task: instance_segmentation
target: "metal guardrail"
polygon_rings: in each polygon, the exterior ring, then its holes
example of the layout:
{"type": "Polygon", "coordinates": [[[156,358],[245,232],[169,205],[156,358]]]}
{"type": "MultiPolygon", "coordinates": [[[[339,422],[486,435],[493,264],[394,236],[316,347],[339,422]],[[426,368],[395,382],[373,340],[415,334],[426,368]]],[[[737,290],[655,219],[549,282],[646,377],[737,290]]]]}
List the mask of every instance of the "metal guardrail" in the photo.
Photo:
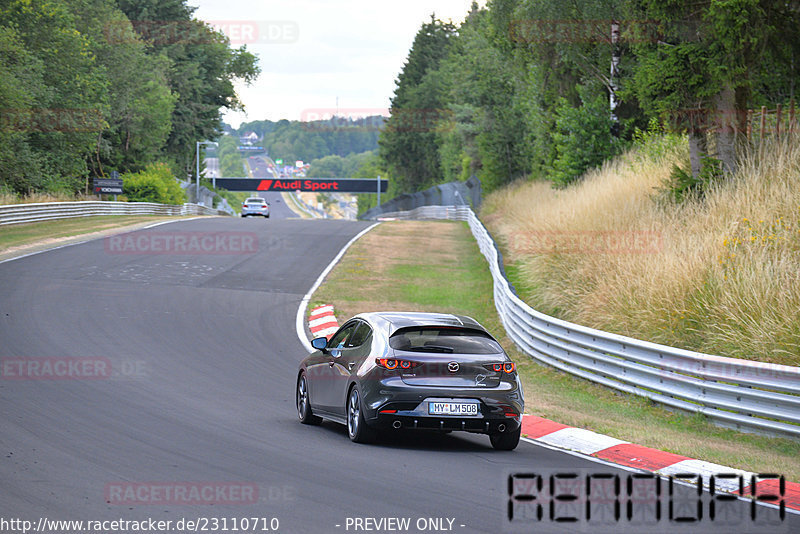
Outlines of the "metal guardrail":
{"type": "Polygon", "coordinates": [[[476,209],[480,206],[482,199],[482,187],[479,179],[474,175],[464,182],[457,181],[435,185],[425,190],[410,194],[400,195],[380,205],[367,210],[360,218],[368,220],[383,216],[386,212],[398,212],[402,210],[412,210],[423,206],[450,205],[470,205],[476,209]]]}
{"type": "Polygon", "coordinates": [[[293,191],[288,193],[295,203],[298,208],[313,218],[328,218],[328,214],[323,210],[321,210],[316,207],[310,205],[304,201],[300,195],[296,192],[293,191]]]}
{"type": "Polygon", "coordinates": [[[66,218],[102,215],[158,215],[171,216],[194,215],[228,215],[222,211],[195,204],[171,205],[141,202],[87,201],[39,203],[4,205],[0,206],[0,225],[5,225],[34,222],[66,218]]]}
{"type": "Polygon", "coordinates": [[[585,379],[625,392],[642,396],[671,407],[704,414],[719,424],[739,429],[800,437],[800,367],[787,366],[704,354],[643,341],[597,330],[554,318],[534,310],[517,296],[504,274],[499,253],[492,237],[471,209],[466,206],[427,206],[408,211],[382,214],[381,219],[454,219],[468,222],[482,253],[489,263],[494,283],[494,298],[496,307],[509,337],[526,353],[540,362],[585,379]]]}

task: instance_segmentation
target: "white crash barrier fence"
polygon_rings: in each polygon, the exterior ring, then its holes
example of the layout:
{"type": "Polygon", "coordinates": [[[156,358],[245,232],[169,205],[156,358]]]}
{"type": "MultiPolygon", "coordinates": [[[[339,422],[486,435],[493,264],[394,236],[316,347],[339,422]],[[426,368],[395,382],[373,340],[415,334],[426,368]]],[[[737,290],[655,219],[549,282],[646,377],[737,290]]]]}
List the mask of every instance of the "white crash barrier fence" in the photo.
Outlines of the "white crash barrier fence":
{"type": "Polygon", "coordinates": [[[500,255],[492,238],[469,206],[424,206],[410,211],[380,214],[380,219],[447,219],[467,221],[489,265],[494,283],[494,298],[496,307],[509,336],[523,351],[539,362],[583,378],[621,391],[646,397],[669,407],[704,414],[719,424],[739,429],[800,437],[800,368],[711,355],[660,345],[597,330],[554,318],[538,312],[517,297],[502,270],[500,255]]]}
{"type": "Polygon", "coordinates": [[[66,218],[102,215],[160,215],[171,216],[194,215],[228,215],[226,212],[195,204],[171,205],[142,202],[89,201],[39,203],[4,205],[0,206],[0,225],[4,225],[51,220],[66,218]]]}

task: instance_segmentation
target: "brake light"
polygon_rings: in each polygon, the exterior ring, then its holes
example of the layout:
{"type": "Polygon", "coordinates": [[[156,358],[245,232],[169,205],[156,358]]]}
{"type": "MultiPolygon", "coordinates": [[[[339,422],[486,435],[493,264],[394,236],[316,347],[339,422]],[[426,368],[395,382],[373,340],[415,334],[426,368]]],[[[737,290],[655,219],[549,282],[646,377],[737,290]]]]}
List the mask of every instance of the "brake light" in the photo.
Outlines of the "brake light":
{"type": "Polygon", "coordinates": [[[389,414],[396,413],[397,413],[397,410],[391,409],[383,409],[385,410],[380,410],[379,413],[389,414]]]}
{"type": "Polygon", "coordinates": [[[409,370],[420,365],[420,362],[414,362],[407,360],[402,360],[382,358],[376,358],[376,363],[380,366],[386,369],[391,370],[397,369],[398,367],[404,370],[409,370]]]}
{"type": "Polygon", "coordinates": [[[510,374],[514,372],[516,368],[515,364],[512,362],[507,362],[503,363],[498,363],[485,366],[495,372],[504,372],[510,374]]]}
{"type": "Polygon", "coordinates": [[[267,208],[267,205],[265,204],[261,206],[263,207],[261,208],[267,208]]]}

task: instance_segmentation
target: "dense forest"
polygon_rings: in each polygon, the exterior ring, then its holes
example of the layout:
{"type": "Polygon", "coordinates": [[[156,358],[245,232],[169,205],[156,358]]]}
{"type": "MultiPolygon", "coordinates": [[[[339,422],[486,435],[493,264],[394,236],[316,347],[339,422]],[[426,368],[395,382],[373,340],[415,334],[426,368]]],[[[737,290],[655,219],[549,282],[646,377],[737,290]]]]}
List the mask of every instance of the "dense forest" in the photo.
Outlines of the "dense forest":
{"type": "Polygon", "coordinates": [[[396,83],[390,115],[380,138],[380,165],[391,177],[393,194],[417,191],[439,182],[478,176],[489,191],[519,178],[545,178],[562,187],[622,150],[635,136],[655,130],[686,134],[691,160],[674,174],[675,188],[694,187],[713,176],[723,176],[734,170],[746,126],[747,109],[788,104],[795,98],[795,82],[800,74],[800,3],[795,0],[589,0],[568,3],[561,0],[489,0],[484,10],[474,5],[461,26],[431,18],[421,28],[396,83]]]}
{"type": "Polygon", "coordinates": [[[193,17],[194,9],[184,0],[4,0],[0,6],[0,188],[19,194],[42,191],[71,194],[86,191],[90,176],[107,176],[110,171],[137,173],[159,162],[168,166],[174,176],[185,177],[194,171],[195,142],[218,137],[221,132],[221,112],[227,109],[243,108],[234,90],[233,81],[253,82],[259,72],[255,56],[243,48],[232,48],[226,36],[193,17]]]}
{"type": "MultiPolygon", "coordinates": [[[[734,171],[748,110],[793,102],[800,66],[800,0],[586,0],[489,0],[485,9],[474,5],[461,25],[432,18],[421,26],[396,82],[389,117],[341,118],[309,122],[264,120],[242,124],[234,134],[257,132],[270,156],[286,160],[323,161],[324,172],[390,177],[390,195],[423,189],[435,183],[478,176],[488,191],[520,178],[545,178],[562,187],[617,153],[644,131],[666,131],[686,134],[691,158],[674,173],[675,188],[689,188],[734,171]]],[[[106,176],[111,171],[137,173],[156,163],[165,163],[177,177],[192,174],[195,142],[221,136],[221,112],[243,108],[232,86],[236,79],[251,83],[259,73],[255,57],[243,47],[233,49],[226,37],[195,18],[187,0],[5,0],[0,9],[0,187],[17,193],[42,191],[84,192],[91,176],[106,176]]]]}
{"type": "Polygon", "coordinates": [[[377,149],[379,135],[385,118],[381,116],[373,116],[361,118],[352,118],[336,116],[326,120],[302,121],[281,120],[276,122],[268,120],[259,120],[241,124],[238,129],[230,132],[234,135],[243,136],[252,131],[262,139],[259,143],[271,157],[282,159],[286,162],[301,160],[307,162],[328,156],[344,157],[377,149]]]}

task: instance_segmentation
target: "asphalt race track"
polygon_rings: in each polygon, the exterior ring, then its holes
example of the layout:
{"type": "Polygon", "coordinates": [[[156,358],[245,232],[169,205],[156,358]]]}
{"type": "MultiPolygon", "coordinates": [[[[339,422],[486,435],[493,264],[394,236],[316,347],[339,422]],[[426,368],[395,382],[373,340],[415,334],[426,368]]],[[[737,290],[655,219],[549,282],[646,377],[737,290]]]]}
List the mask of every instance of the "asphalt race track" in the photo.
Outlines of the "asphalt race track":
{"type": "MultiPolygon", "coordinates": [[[[135,233],[137,252],[101,239],[0,264],[0,358],[4,367],[0,387],[0,520],[118,520],[172,521],[172,532],[194,529],[173,527],[179,519],[200,520],[198,531],[228,531],[268,532],[279,522],[278,532],[327,533],[366,531],[453,532],[800,532],[800,516],[788,514],[781,522],[773,509],[758,506],[759,525],[749,524],[750,504],[738,500],[725,506],[740,519],[708,521],[709,495],[699,502],[706,520],[700,524],[670,522],[666,503],[659,519],[644,523],[624,519],[617,521],[594,514],[590,523],[557,523],[544,505],[542,520],[517,512],[517,523],[507,523],[509,473],[600,473],[628,477],[629,472],[526,442],[512,452],[492,451],[487,437],[464,434],[394,436],[372,446],[352,444],[340,425],[304,426],[297,421],[294,403],[296,365],[305,355],[294,329],[298,303],[323,269],[349,239],[368,225],[362,222],[286,219],[284,203],[271,200],[273,219],[207,218],[176,222],[135,233]],[[219,235],[255,238],[257,247],[235,252],[224,243],[198,253],[155,251],[153,237],[219,235]],[[44,371],[68,361],[82,362],[59,379],[44,371]],[[391,522],[387,518],[408,518],[408,525],[391,522]]],[[[694,494],[679,486],[690,505],[676,508],[675,517],[693,513],[694,494]]]]}

